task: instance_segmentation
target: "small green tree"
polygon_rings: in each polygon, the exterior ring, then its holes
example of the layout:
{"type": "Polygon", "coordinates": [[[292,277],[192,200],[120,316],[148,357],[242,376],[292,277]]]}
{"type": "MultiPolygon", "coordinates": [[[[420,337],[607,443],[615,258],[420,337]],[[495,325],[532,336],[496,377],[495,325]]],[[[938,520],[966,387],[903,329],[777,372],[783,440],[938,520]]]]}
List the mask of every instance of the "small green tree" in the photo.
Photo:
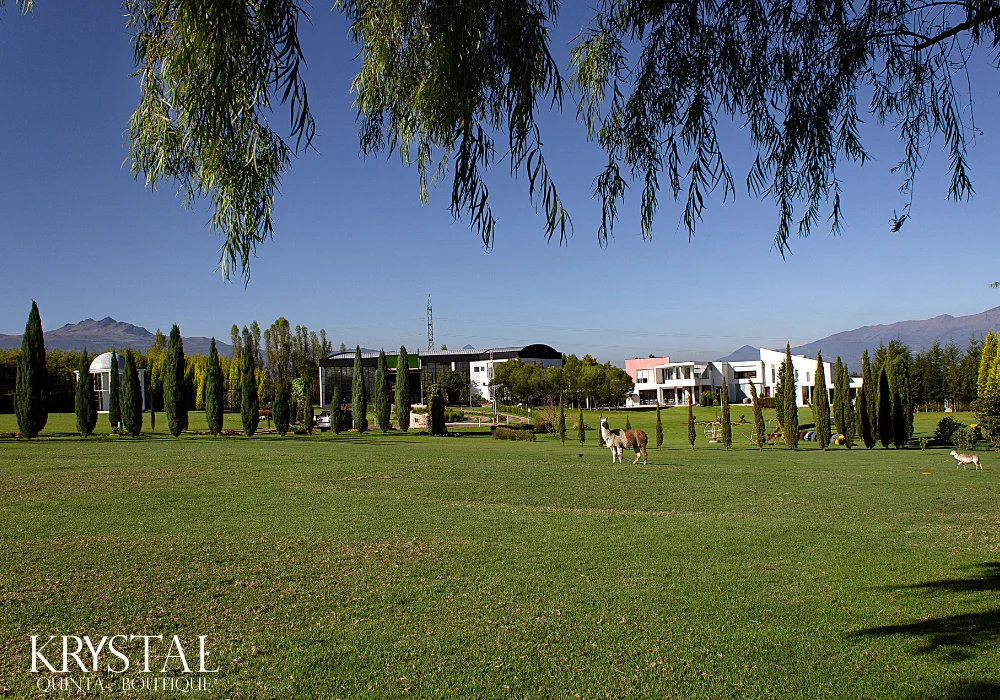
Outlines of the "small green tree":
{"type": "Polygon", "coordinates": [[[753,410],[754,422],[754,434],[756,438],[756,442],[760,450],[763,451],[767,438],[767,433],[761,405],[753,382],[751,381],[749,385],[753,410]]]}
{"type": "Polygon", "coordinates": [[[109,409],[108,418],[113,430],[122,426],[121,419],[121,379],[116,349],[112,348],[111,354],[110,371],[109,398],[109,409]]]}
{"type": "Polygon", "coordinates": [[[907,431],[905,410],[904,408],[902,391],[895,390],[890,392],[892,393],[892,412],[891,416],[893,430],[892,435],[892,441],[895,449],[905,448],[907,440],[907,431]]]}
{"type": "Polygon", "coordinates": [[[276,388],[274,398],[272,405],[272,417],[275,429],[280,436],[285,436],[289,430],[290,426],[290,392],[285,382],[281,381],[276,388]]]}
{"type": "Polygon", "coordinates": [[[135,356],[131,349],[126,349],[125,360],[121,390],[121,417],[123,430],[133,438],[141,434],[143,421],[143,399],[141,385],[139,381],[138,372],[135,356]]]}
{"type": "Polygon", "coordinates": [[[341,405],[342,400],[340,396],[339,387],[335,385],[330,407],[330,412],[331,428],[335,434],[339,434],[343,426],[343,417],[341,405]]]}
{"type": "Polygon", "coordinates": [[[389,372],[384,349],[380,351],[377,363],[373,396],[376,420],[379,428],[384,432],[391,430],[391,402],[389,372]]]}
{"type": "Polygon", "coordinates": [[[97,422],[97,407],[93,379],[89,369],[90,362],[86,348],[84,348],[79,360],[75,399],[75,410],[78,430],[83,437],[88,437],[93,433],[97,422]]]}
{"type": "Polygon", "coordinates": [[[47,402],[48,376],[43,332],[38,307],[33,300],[32,305],[22,338],[21,349],[16,362],[16,372],[14,402],[16,418],[20,435],[28,440],[37,436],[46,425],[48,416],[47,402]]]}
{"type": "Polygon", "coordinates": [[[368,397],[364,379],[362,356],[359,344],[356,348],[352,380],[352,411],[354,422],[354,428],[360,433],[364,433],[368,427],[367,413],[368,397]]]}
{"type": "Polygon", "coordinates": [[[882,444],[883,448],[887,448],[893,441],[892,398],[886,369],[883,365],[879,373],[878,388],[878,431],[879,439],[882,444]]]}
{"type": "Polygon", "coordinates": [[[311,389],[311,384],[307,384],[306,391],[304,414],[304,427],[307,434],[311,435],[315,424],[315,405],[311,389]]]}
{"type": "Polygon", "coordinates": [[[783,429],[785,424],[784,413],[785,382],[784,377],[785,377],[786,365],[783,359],[778,368],[777,381],[774,392],[773,401],[773,405],[777,422],[779,426],[783,429]]]}
{"type": "Polygon", "coordinates": [[[784,401],[783,414],[785,421],[783,425],[783,435],[788,449],[795,450],[798,444],[799,436],[797,409],[797,390],[794,366],[790,352],[790,346],[786,342],[785,376],[783,385],[784,393],[784,401]]]}
{"type": "Polygon", "coordinates": [[[558,416],[557,421],[557,431],[562,446],[565,446],[566,436],[567,436],[565,412],[562,394],[560,395],[558,416]]]}
{"type": "Polygon", "coordinates": [[[866,401],[866,407],[868,411],[868,420],[872,433],[873,445],[876,444],[879,433],[878,423],[879,401],[878,397],[879,391],[878,387],[879,377],[875,371],[869,360],[868,351],[864,350],[862,356],[862,382],[864,390],[867,394],[866,401]]]}
{"type": "Polygon", "coordinates": [[[655,446],[658,448],[662,446],[663,438],[663,432],[661,416],[661,410],[658,402],[657,404],[656,411],[655,438],[655,446]]]}
{"type": "Polygon", "coordinates": [[[169,337],[163,373],[164,383],[164,406],[168,422],[168,428],[172,435],[178,437],[188,426],[188,404],[185,394],[185,378],[186,372],[185,359],[181,335],[178,326],[173,324],[169,337]]]}
{"type": "Polygon", "coordinates": [[[586,441],[586,428],[584,420],[584,414],[582,408],[579,410],[578,423],[578,438],[581,445],[584,445],[586,441]]]}
{"type": "Polygon", "coordinates": [[[624,429],[627,430],[631,430],[632,428],[629,418],[628,414],[626,414],[625,426],[624,429]]]}
{"type": "Polygon", "coordinates": [[[242,370],[241,383],[241,418],[245,434],[249,437],[254,436],[259,424],[259,402],[258,385],[256,377],[255,342],[245,326],[243,332],[242,370]]]}
{"type": "Polygon", "coordinates": [[[400,430],[404,433],[408,431],[410,420],[410,403],[408,355],[405,346],[401,346],[397,360],[395,396],[395,406],[397,422],[400,430]]]}
{"type": "Polygon", "coordinates": [[[987,332],[984,344],[981,353],[977,377],[977,396],[982,397],[986,396],[988,388],[993,372],[997,349],[997,338],[992,330],[987,332]]]}
{"type": "Polygon", "coordinates": [[[693,405],[691,401],[688,402],[687,431],[688,442],[691,448],[694,448],[697,436],[695,426],[695,422],[693,412],[693,405]]]}
{"type": "Polygon", "coordinates": [[[445,416],[445,402],[442,388],[437,384],[432,384],[427,389],[426,394],[430,434],[436,436],[444,435],[446,433],[445,416]]]}
{"type": "Polygon", "coordinates": [[[858,397],[861,439],[867,449],[871,449],[877,444],[876,434],[871,423],[871,412],[868,405],[870,398],[871,388],[863,386],[858,397]]]}
{"type": "Polygon", "coordinates": [[[213,336],[210,343],[208,362],[206,371],[204,395],[205,399],[205,413],[208,430],[213,436],[217,436],[221,433],[223,426],[224,390],[222,369],[215,339],[213,336]]]}
{"type": "Polygon", "coordinates": [[[816,370],[815,369],[812,407],[817,439],[823,451],[827,451],[831,440],[829,394],[826,382],[825,367],[822,358],[821,352],[818,352],[816,370]]]}
{"type": "Polygon", "coordinates": [[[722,444],[727,451],[731,448],[732,442],[732,428],[730,412],[729,395],[727,384],[723,376],[720,394],[721,408],[721,412],[722,444]]]}

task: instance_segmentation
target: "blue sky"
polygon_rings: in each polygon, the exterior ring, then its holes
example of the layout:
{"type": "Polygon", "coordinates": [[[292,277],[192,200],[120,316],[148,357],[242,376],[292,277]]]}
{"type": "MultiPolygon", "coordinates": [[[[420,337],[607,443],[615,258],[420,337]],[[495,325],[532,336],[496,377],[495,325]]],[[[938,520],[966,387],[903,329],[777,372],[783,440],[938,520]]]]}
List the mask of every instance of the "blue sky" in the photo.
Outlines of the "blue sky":
{"type": "MultiPolygon", "coordinates": [[[[277,235],[261,247],[249,287],[223,283],[217,271],[219,239],[208,232],[206,208],[183,209],[171,186],[150,193],[127,171],[124,132],[137,99],[129,39],[115,3],[37,3],[33,15],[21,17],[10,8],[0,15],[0,288],[0,332],[21,332],[32,298],[38,301],[46,329],[87,318],[109,316],[153,329],[178,323],[185,335],[228,336],[231,323],[269,322],[281,315],[314,329],[324,327],[335,344],[421,348],[426,342],[426,294],[433,294],[437,344],[486,346],[538,342],[620,364],[626,356],[667,353],[678,358],[716,356],[746,344],[804,343],[847,328],[943,314],[964,315],[1000,305],[1000,291],[987,287],[1000,273],[993,251],[1000,185],[997,73],[985,63],[975,70],[976,117],[983,132],[970,157],[977,196],[969,203],[946,202],[946,160],[935,150],[918,182],[914,218],[896,235],[886,223],[900,205],[899,178],[888,171],[901,152],[891,130],[867,129],[866,140],[876,162],[844,169],[846,228],[838,238],[821,229],[808,239],[792,241],[794,254],[784,261],[771,247],[777,211],[740,191],[735,202],[714,201],[692,244],[677,224],[682,206],[663,197],[652,242],[640,238],[636,196],[627,199],[615,238],[606,249],[595,242],[600,205],[590,197],[591,181],[603,161],[569,111],[545,117],[548,160],[576,225],[569,247],[546,243],[523,181],[511,180],[503,163],[489,176],[494,210],[499,219],[495,249],[485,254],[477,234],[448,214],[449,188],[432,191],[430,205],[420,205],[415,171],[403,169],[397,159],[360,160],[349,83],[357,68],[343,19],[317,3],[304,36],[311,102],[318,122],[317,150],[295,161],[276,206],[277,235]],[[790,294],[799,302],[797,313],[789,314],[790,294]]],[[[727,157],[741,183],[750,157],[738,128],[726,126],[727,157]]],[[[566,11],[554,36],[559,55],[588,17],[566,11]]]]}

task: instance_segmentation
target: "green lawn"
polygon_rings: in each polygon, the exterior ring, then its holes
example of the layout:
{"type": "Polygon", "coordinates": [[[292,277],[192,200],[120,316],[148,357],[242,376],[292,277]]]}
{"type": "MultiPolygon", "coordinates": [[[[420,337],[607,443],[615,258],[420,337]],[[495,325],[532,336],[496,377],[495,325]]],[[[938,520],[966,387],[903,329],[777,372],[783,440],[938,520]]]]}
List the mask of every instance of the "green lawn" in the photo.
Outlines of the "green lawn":
{"type": "MultiPolygon", "coordinates": [[[[650,433],[650,465],[611,465],[610,451],[597,449],[593,430],[585,447],[543,436],[537,443],[494,441],[482,434],[445,439],[401,434],[169,438],[164,415],[148,438],[72,438],[73,416],[52,416],[42,439],[0,441],[0,696],[31,697],[37,677],[29,673],[31,634],[208,634],[219,672],[212,698],[451,696],[455,697],[982,698],[1000,696],[1000,507],[1000,454],[982,452],[985,471],[956,471],[946,449],[820,451],[807,442],[799,452],[750,450],[735,426],[736,449],[728,453],[700,436],[695,450],[686,446],[686,410],[664,410],[665,446],[653,450],[653,413],[629,413],[632,424],[650,433]]],[[[941,413],[917,416],[917,434],[930,435],[941,413]]],[[[16,430],[12,416],[0,416],[0,433],[16,430]]],[[[698,409],[698,419],[714,418],[715,409],[698,409]]],[[[615,412],[611,427],[622,427],[625,413],[615,412]]]]}

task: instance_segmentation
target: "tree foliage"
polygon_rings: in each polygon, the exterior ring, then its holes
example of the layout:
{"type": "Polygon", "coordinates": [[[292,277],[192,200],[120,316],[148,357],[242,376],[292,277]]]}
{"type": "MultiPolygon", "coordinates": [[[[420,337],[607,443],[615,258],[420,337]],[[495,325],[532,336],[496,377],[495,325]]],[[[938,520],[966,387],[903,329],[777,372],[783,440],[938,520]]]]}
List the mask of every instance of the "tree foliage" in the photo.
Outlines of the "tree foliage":
{"type": "Polygon", "coordinates": [[[655,446],[658,448],[662,446],[663,440],[663,431],[661,415],[661,410],[658,402],[657,404],[656,411],[655,434],[655,446]]]}
{"type": "Polygon", "coordinates": [[[558,413],[556,430],[562,446],[565,446],[567,434],[564,402],[562,397],[560,397],[558,409],[558,413]]]}
{"type": "Polygon", "coordinates": [[[272,417],[275,429],[280,436],[285,436],[289,430],[291,421],[290,410],[290,394],[287,383],[280,383],[276,389],[272,404],[272,417]]]}
{"type": "Polygon", "coordinates": [[[754,422],[754,433],[758,448],[763,451],[767,441],[767,432],[761,405],[756,390],[754,383],[750,381],[749,386],[753,410],[754,422]]]}
{"type": "Polygon", "coordinates": [[[879,440],[882,444],[883,448],[887,448],[893,441],[893,431],[892,408],[893,400],[886,369],[884,365],[879,372],[878,379],[877,405],[878,409],[878,422],[877,427],[879,440]]]}
{"type": "Polygon", "coordinates": [[[693,405],[690,400],[687,407],[688,411],[687,420],[687,438],[689,445],[692,449],[694,448],[697,436],[693,411],[693,405]]]}
{"type": "Polygon", "coordinates": [[[48,416],[47,396],[49,381],[43,331],[37,303],[33,301],[22,339],[21,349],[17,359],[14,401],[16,418],[20,435],[25,438],[30,439],[37,436],[46,425],[48,416]]]}
{"type": "MultiPolygon", "coordinates": [[[[870,160],[859,131],[864,121],[891,127],[900,137],[901,210],[892,215],[895,230],[911,216],[914,180],[931,146],[939,143],[947,153],[950,199],[963,200],[974,192],[968,174],[967,145],[976,132],[968,67],[978,45],[992,46],[1000,28],[1000,7],[993,1],[791,3],[786,0],[739,0],[727,3],[650,3],[639,0],[603,0],[569,49],[567,76],[560,69],[567,59],[553,53],[551,41],[562,3],[552,0],[507,3],[476,0],[455,3],[337,0],[362,61],[352,84],[364,155],[396,154],[404,165],[416,167],[420,197],[425,200],[433,182],[449,181],[452,216],[465,219],[489,247],[497,229],[485,177],[497,164],[526,179],[529,200],[542,216],[545,237],[565,241],[573,227],[545,158],[543,127],[568,99],[587,135],[605,154],[592,189],[602,208],[596,234],[602,244],[611,237],[627,194],[637,191],[642,236],[651,236],[663,189],[681,204],[681,226],[693,237],[713,191],[728,199],[738,189],[719,135],[720,122],[741,124],[753,156],[744,180],[751,195],[773,201],[777,211],[774,245],[784,255],[793,236],[806,236],[826,217],[835,232],[842,225],[840,165],[870,160]]],[[[201,197],[211,202],[210,226],[223,237],[221,272],[228,277],[238,270],[246,277],[257,246],[273,232],[274,196],[294,154],[308,149],[316,130],[309,104],[299,30],[309,5],[301,0],[268,3],[207,0],[194,5],[166,0],[126,0],[127,25],[132,33],[140,100],[129,125],[131,170],[151,187],[165,180],[176,183],[186,203],[201,197]],[[276,128],[270,117],[279,108],[288,114],[287,129],[276,128]]]]}
{"type": "Polygon", "coordinates": [[[120,394],[121,398],[121,418],[123,430],[132,437],[136,437],[142,432],[143,418],[143,401],[142,388],[139,380],[135,354],[131,349],[126,349],[120,394]]]}
{"type": "Polygon", "coordinates": [[[89,370],[90,361],[85,347],[80,355],[78,370],[78,375],[75,398],[75,411],[78,430],[83,437],[87,437],[92,434],[96,426],[98,414],[93,378],[89,370]]]}
{"type": "Polygon", "coordinates": [[[108,417],[112,429],[118,429],[121,425],[121,373],[118,362],[118,354],[115,348],[112,348],[110,361],[108,417]]]}
{"type": "Polygon", "coordinates": [[[171,329],[168,342],[164,368],[164,406],[167,417],[169,430],[176,438],[188,426],[188,410],[185,395],[185,360],[181,335],[178,327],[175,323],[171,329]]]}
{"type": "Polygon", "coordinates": [[[409,427],[410,415],[409,362],[405,346],[401,346],[397,358],[397,365],[395,395],[395,408],[397,421],[399,428],[402,432],[407,432],[409,427]]]}
{"type": "Polygon", "coordinates": [[[335,386],[331,400],[330,411],[331,430],[336,434],[340,433],[343,427],[342,400],[339,391],[339,387],[335,386]]]}
{"type": "Polygon", "coordinates": [[[436,384],[431,384],[426,391],[426,397],[429,422],[429,431],[431,435],[440,436],[446,434],[445,413],[445,404],[443,392],[440,386],[436,384]]]}
{"type": "Polygon", "coordinates": [[[797,449],[799,439],[797,405],[797,390],[795,372],[789,346],[786,342],[785,375],[782,385],[783,393],[783,417],[785,422],[782,424],[784,440],[788,448],[792,450],[797,449]]]}
{"type": "Polygon", "coordinates": [[[243,349],[241,363],[242,368],[241,387],[241,418],[244,431],[247,437],[252,437],[255,433],[259,424],[259,404],[258,383],[256,377],[256,356],[254,339],[245,326],[243,332],[243,349]]]}
{"type": "Polygon", "coordinates": [[[360,433],[366,432],[368,426],[367,412],[368,402],[367,388],[364,379],[364,370],[361,351],[358,344],[356,351],[354,362],[352,380],[352,412],[354,420],[354,428],[360,433]]]}
{"type": "Polygon", "coordinates": [[[204,398],[206,422],[209,431],[213,436],[217,436],[221,433],[223,426],[224,404],[224,397],[223,374],[215,338],[211,337],[205,383],[204,398]]]}
{"type": "Polygon", "coordinates": [[[578,421],[577,425],[578,431],[578,439],[581,445],[584,445],[586,441],[586,426],[585,424],[583,411],[584,410],[580,409],[578,417],[578,421]]]}
{"type": "Polygon", "coordinates": [[[732,428],[729,399],[729,392],[725,378],[723,377],[720,391],[721,411],[722,444],[727,451],[731,448],[732,442],[732,428]]]}
{"type": "Polygon", "coordinates": [[[380,353],[377,361],[373,400],[377,425],[384,432],[391,430],[391,398],[389,373],[384,348],[380,353]]]}

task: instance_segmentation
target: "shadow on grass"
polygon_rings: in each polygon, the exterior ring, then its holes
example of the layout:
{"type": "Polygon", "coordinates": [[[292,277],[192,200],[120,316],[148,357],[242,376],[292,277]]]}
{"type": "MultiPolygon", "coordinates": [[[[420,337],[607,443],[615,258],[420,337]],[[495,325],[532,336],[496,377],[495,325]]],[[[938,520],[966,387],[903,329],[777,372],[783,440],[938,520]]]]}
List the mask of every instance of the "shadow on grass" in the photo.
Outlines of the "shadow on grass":
{"type": "Polygon", "coordinates": [[[985,681],[964,681],[949,685],[932,693],[924,693],[914,696],[914,700],[932,699],[937,700],[994,700],[1000,697],[1000,683],[985,681]]]}
{"type": "MultiPolygon", "coordinates": [[[[923,644],[917,648],[916,653],[925,654],[941,651],[950,658],[958,660],[968,657],[972,651],[1000,640],[1000,607],[986,611],[937,617],[905,624],[880,626],[851,633],[853,637],[877,637],[903,635],[923,639],[923,644]]],[[[965,578],[944,579],[900,587],[891,587],[892,590],[911,589],[929,591],[944,591],[958,594],[1000,590],[1000,563],[991,562],[977,566],[977,575],[965,578]]],[[[981,697],[976,695],[955,694],[944,697],[981,697]]],[[[1000,693],[994,692],[983,697],[1000,698],[1000,693]]],[[[995,691],[1000,686],[990,685],[995,691]]]]}

